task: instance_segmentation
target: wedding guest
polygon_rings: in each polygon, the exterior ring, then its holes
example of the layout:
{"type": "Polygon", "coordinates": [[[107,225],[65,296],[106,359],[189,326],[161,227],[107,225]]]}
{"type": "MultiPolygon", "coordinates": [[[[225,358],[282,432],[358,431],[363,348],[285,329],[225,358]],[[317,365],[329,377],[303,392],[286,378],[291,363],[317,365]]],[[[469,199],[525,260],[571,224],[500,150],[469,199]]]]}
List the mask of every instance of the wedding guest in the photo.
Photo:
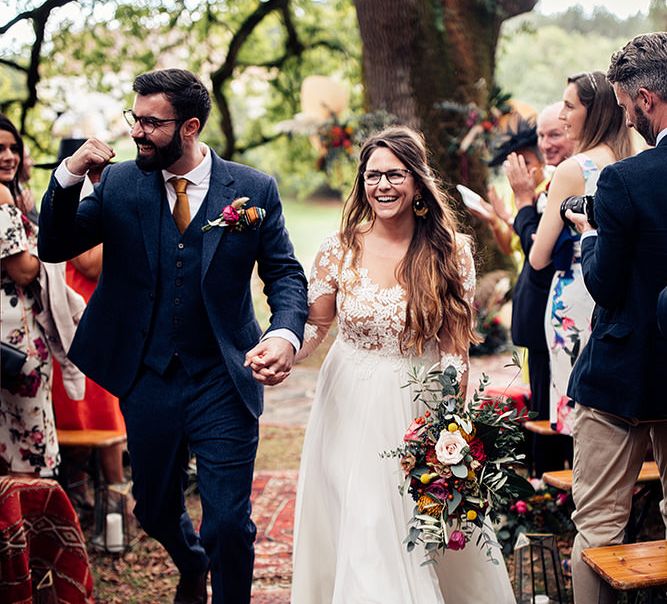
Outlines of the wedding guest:
{"type": "Polygon", "coordinates": [[[539,114],[537,118],[537,127],[538,147],[542,155],[547,166],[556,167],[573,154],[575,142],[567,137],[565,131],[563,124],[559,117],[563,107],[562,101],[547,105],[539,114]]]}
{"type": "MultiPolygon", "coordinates": [[[[550,419],[550,390],[551,378],[549,352],[544,327],[544,318],[550,289],[555,269],[552,263],[540,270],[533,269],[529,262],[525,260],[513,291],[511,332],[513,343],[528,350],[527,362],[531,392],[531,410],[537,412],[537,420],[550,419]]],[[[513,220],[513,228],[519,238],[522,250],[526,258],[530,255],[534,237],[546,206],[547,191],[550,179],[550,175],[542,187],[536,188],[530,165],[522,160],[521,154],[510,154],[504,166],[515,199],[517,213],[513,220]]],[[[546,107],[537,117],[537,143],[548,164],[555,167],[561,164],[572,152],[575,143],[566,138],[563,125],[558,116],[562,108],[562,103],[556,103],[546,107]]],[[[542,436],[534,434],[531,440],[532,464],[535,475],[540,478],[545,471],[562,469],[566,462],[571,466],[572,460],[572,442],[568,436],[542,436]]]]}
{"type": "Polygon", "coordinates": [[[573,518],[577,531],[572,552],[574,597],[577,604],[617,602],[614,590],[581,559],[584,548],[620,544],[631,512],[633,489],[650,443],[660,472],[663,494],[660,509],[667,528],[667,407],[664,402],[664,375],[667,364],[667,337],[659,332],[656,310],[659,295],[667,280],[667,105],[667,32],[639,35],[612,56],[607,75],[629,127],[633,127],[654,148],[608,166],[600,176],[594,201],[595,231],[584,214],[567,213],[581,233],[583,281],[595,301],[592,338],[582,352],[572,372],[567,393],[575,400],[573,497],[576,508],[573,518]]]}
{"type": "Polygon", "coordinates": [[[477,339],[473,332],[474,265],[469,238],[459,234],[450,201],[428,163],[425,142],[420,134],[406,127],[392,127],[369,138],[362,147],[353,189],[345,204],[340,232],[325,238],[313,266],[309,290],[309,314],[305,343],[297,358],[305,359],[325,336],[335,318],[339,332],[322,366],[304,442],[297,494],[294,545],[293,604],[368,602],[407,604],[466,602],[502,604],[515,601],[505,566],[489,564],[481,548],[473,546],[457,552],[448,551],[437,565],[423,565],[421,557],[407,552],[403,542],[414,503],[400,497],[396,488],[400,468],[377,454],[399,444],[415,412],[407,374],[413,367],[455,366],[464,389],[467,383],[469,344],[477,339]]]}
{"type": "Polygon", "coordinates": [[[581,267],[581,253],[577,232],[565,225],[560,215],[561,202],[568,196],[595,193],[600,169],[630,154],[631,150],[629,132],[625,126],[622,111],[618,106],[611,86],[600,71],[579,74],[569,78],[563,96],[563,108],[560,115],[568,138],[576,143],[576,154],[558,165],[550,184],[545,212],[539,223],[529,255],[529,262],[534,269],[541,270],[552,264],[556,270],[552,282],[545,319],[545,328],[550,357],[551,382],[550,403],[550,418],[553,428],[563,434],[571,434],[573,401],[565,394],[572,366],[589,339],[593,301],[584,284],[581,267]]]}
{"type": "MultiPolygon", "coordinates": [[[[501,166],[510,154],[514,153],[520,155],[531,173],[534,189],[542,192],[546,185],[544,170],[544,160],[537,145],[538,141],[536,127],[525,120],[520,118],[515,129],[507,132],[504,142],[495,149],[493,157],[488,163],[489,167],[501,166]]],[[[500,250],[508,256],[520,250],[519,242],[512,230],[512,223],[516,209],[513,193],[508,204],[500,197],[494,187],[489,187],[487,194],[490,201],[479,200],[485,212],[469,209],[473,214],[487,224],[492,232],[500,250]]],[[[519,261],[519,265],[523,263],[522,256],[519,261]]]]}
{"type": "Polygon", "coordinates": [[[124,112],[137,148],[137,159],[104,167],[101,181],[90,195],[78,201],[84,175],[91,169],[102,168],[116,155],[112,147],[97,138],[89,139],[55,170],[40,210],[39,253],[45,262],[64,262],[103,242],[103,276],[89,303],[69,354],[88,376],[120,398],[127,431],[136,505],[134,512],[146,532],[161,542],[180,571],[175,603],[206,603],[207,577],[210,568],[214,604],[249,604],[251,591],[255,526],[251,519],[250,497],[262,402],[262,384],[275,385],[287,378],[300,343],[306,315],[306,279],[289,242],[275,179],[248,167],[221,159],[199,139],[212,107],[209,93],[196,75],[182,69],[165,69],[142,74],[134,80],[134,107],[124,112]],[[190,451],[197,457],[198,484],[203,508],[201,534],[196,531],[185,507],[183,488],[190,451]],[[268,332],[263,336],[254,315],[250,287],[254,265],[263,281],[272,313],[268,332]]]}
{"type": "Polygon", "coordinates": [[[3,373],[0,394],[0,454],[10,472],[50,476],[58,464],[59,454],[51,400],[51,356],[46,345],[46,340],[35,318],[38,311],[36,290],[32,287],[39,276],[40,267],[36,249],[37,235],[35,227],[17,205],[20,194],[19,181],[23,158],[23,144],[21,136],[8,118],[0,113],[0,253],[1,279],[0,298],[2,309],[0,317],[1,340],[28,355],[19,374],[10,376],[3,373]]]}

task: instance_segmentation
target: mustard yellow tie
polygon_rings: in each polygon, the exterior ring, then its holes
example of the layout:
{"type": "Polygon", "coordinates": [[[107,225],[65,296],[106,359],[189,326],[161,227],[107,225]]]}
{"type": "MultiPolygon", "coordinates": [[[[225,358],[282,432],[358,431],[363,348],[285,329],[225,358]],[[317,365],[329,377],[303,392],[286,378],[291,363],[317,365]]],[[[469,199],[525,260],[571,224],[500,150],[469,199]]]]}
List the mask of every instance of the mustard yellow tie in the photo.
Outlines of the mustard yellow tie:
{"type": "Polygon", "coordinates": [[[189,183],[188,179],[174,177],[169,180],[173,187],[176,193],[176,202],[173,211],[173,217],[178,229],[181,234],[185,231],[191,219],[189,202],[186,190],[189,183]]]}

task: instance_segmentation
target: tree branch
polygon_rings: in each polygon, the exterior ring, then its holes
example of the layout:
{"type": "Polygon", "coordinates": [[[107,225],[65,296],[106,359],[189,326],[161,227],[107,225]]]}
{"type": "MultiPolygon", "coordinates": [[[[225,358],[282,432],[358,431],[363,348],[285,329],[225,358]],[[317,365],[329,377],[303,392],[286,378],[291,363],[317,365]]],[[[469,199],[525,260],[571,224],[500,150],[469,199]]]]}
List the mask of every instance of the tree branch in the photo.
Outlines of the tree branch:
{"type": "Polygon", "coordinates": [[[220,112],[220,127],[226,140],[223,156],[229,158],[234,154],[236,143],[234,128],[230,110],[223,90],[225,82],[231,77],[238,62],[238,56],[242,47],[253,31],[266,16],[275,10],[279,10],[282,6],[287,4],[289,0],[268,0],[261,3],[253,13],[244,21],[239,29],[232,38],[225,61],[222,66],[211,75],[214,98],[220,112]]]}
{"type": "Polygon", "coordinates": [[[28,68],[17,63],[17,62],[2,58],[0,58],[0,64],[2,64],[19,71],[26,73],[28,72],[28,68]]]}
{"type": "Polygon", "coordinates": [[[537,0],[498,0],[498,5],[502,12],[502,21],[523,13],[531,11],[537,3],[537,0]]]}
{"type": "Polygon", "coordinates": [[[45,13],[48,19],[49,13],[54,9],[66,5],[74,0],[46,0],[42,5],[34,9],[20,13],[0,27],[0,35],[2,35],[17,23],[23,20],[32,19],[40,19],[45,13]]]}

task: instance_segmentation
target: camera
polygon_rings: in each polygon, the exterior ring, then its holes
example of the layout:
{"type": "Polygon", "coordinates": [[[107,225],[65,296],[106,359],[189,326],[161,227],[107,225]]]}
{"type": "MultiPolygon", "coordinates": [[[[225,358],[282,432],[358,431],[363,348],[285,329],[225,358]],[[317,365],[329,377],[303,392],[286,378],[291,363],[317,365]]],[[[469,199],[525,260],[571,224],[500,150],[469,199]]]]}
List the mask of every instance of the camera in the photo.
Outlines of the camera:
{"type": "Polygon", "coordinates": [[[592,228],[598,228],[594,218],[594,197],[591,195],[576,195],[574,196],[570,196],[563,200],[560,207],[560,215],[564,223],[570,227],[575,228],[574,224],[566,218],[565,214],[567,210],[572,210],[572,212],[585,215],[592,228]]]}

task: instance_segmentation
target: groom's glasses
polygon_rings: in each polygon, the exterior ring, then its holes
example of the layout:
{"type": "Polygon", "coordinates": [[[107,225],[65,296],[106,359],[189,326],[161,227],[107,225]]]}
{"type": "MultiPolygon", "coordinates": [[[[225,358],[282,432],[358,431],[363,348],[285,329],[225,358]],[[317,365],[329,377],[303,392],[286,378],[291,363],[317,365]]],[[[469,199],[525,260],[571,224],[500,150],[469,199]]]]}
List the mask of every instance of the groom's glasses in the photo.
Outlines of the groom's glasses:
{"type": "Polygon", "coordinates": [[[132,129],[137,122],[145,134],[151,134],[155,129],[169,123],[174,122],[176,123],[184,121],[176,118],[164,119],[147,116],[138,116],[130,109],[127,110],[123,111],[123,116],[128,124],[132,129]]]}
{"type": "Polygon", "coordinates": [[[365,171],[362,176],[365,183],[372,186],[379,184],[383,176],[385,176],[388,182],[392,185],[401,185],[412,171],[405,169],[395,169],[384,172],[380,171],[365,171]]]}

